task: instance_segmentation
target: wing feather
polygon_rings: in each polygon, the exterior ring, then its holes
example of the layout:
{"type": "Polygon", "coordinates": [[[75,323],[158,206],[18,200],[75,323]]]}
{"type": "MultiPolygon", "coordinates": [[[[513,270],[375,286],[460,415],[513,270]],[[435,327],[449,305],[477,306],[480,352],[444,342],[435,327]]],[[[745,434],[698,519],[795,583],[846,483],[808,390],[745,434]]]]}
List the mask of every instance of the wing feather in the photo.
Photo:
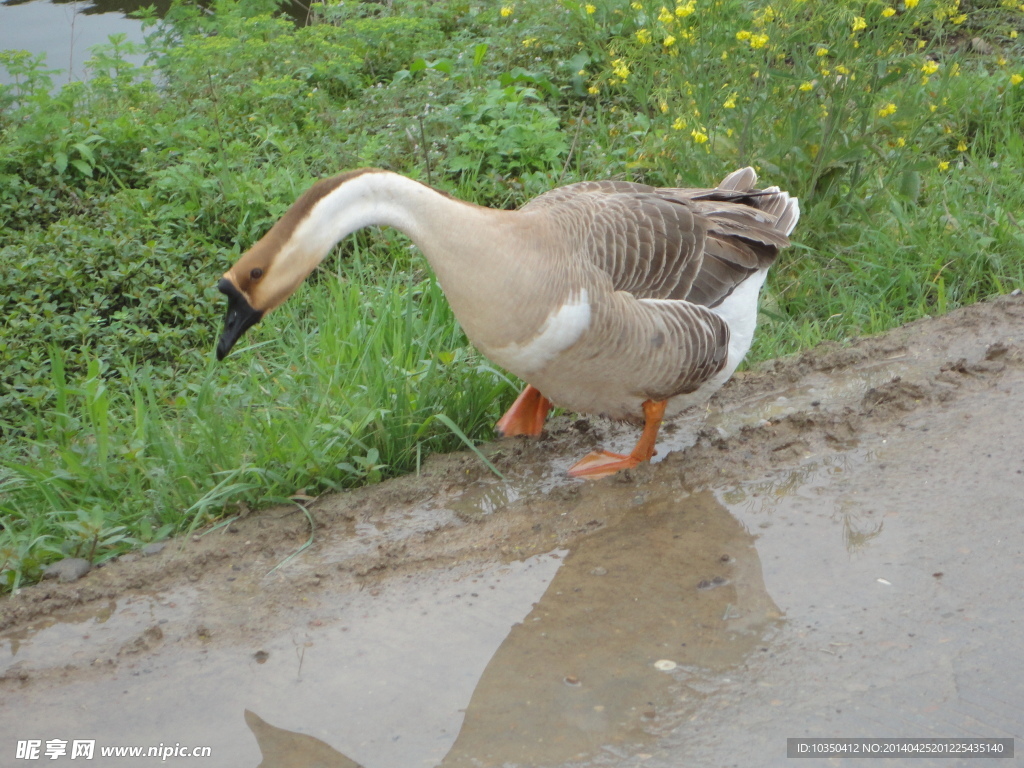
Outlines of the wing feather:
{"type": "Polygon", "coordinates": [[[724,300],[740,283],[754,272],[769,267],[784,246],[800,212],[794,199],[775,187],[764,190],[755,189],[756,173],[749,167],[730,173],[716,189],[661,188],[625,181],[587,181],[560,187],[535,198],[523,210],[550,210],[568,231],[582,261],[609,275],[614,290],[626,291],[639,299],[681,300],[712,307],[724,300]]]}

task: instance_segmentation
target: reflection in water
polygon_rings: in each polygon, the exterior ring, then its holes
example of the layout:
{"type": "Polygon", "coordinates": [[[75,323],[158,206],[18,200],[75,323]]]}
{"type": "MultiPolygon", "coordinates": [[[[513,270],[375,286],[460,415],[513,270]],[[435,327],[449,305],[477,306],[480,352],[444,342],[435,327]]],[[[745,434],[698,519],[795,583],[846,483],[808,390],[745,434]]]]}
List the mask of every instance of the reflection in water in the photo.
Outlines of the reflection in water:
{"type": "MultiPolygon", "coordinates": [[[[866,547],[881,534],[884,528],[884,522],[876,519],[866,519],[859,506],[855,500],[845,499],[836,503],[836,514],[841,518],[843,529],[843,539],[846,550],[851,554],[866,547]]],[[[872,514],[869,509],[868,514],[872,514]]]]}
{"type": "MultiPolygon", "coordinates": [[[[163,17],[171,6],[171,0],[91,0],[87,2],[79,2],[75,0],[50,0],[55,5],[65,5],[73,7],[75,12],[87,15],[114,13],[124,16],[149,6],[154,6],[158,16],[163,17]]],[[[2,5],[9,6],[20,6],[37,0],[3,0],[2,5]]]]}
{"type": "Polygon", "coordinates": [[[688,668],[697,667],[720,672],[739,663],[758,643],[779,611],[766,594],[752,537],[708,494],[680,500],[668,493],[627,514],[621,522],[582,540],[565,561],[540,602],[522,624],[515,626],[488,666],[476,688],[458,738],[442,764],[447,768],[512,764],[550,765],[589,756],[604,747],[639,743],[681,716],[680,692],[684,689],[688,668]],[[655,667],[657,661],[676,662],[674,675],[655,667]]]}
{"type": "MultiPolygon", "coordinates": [[[[610,509],[626,510],[613,525],[580,539],[531,613],[511,630],[478,681],[457,738],[441,765],[450,768],[520,765],[555,765],[596,754],[601,749],[632,750],[680,723],[715,687],[707,685],[709,673],[718,675],[740,664],[762,641],[780,613],[765,591],[753,538],[710,494],[682,497],[666,489],[648,494],[638,506],[635,489],[609,487],[572,511],[582,521],[609,516],[610,509]]],[[[261,768],[300,766],[352,766],[357,765],[317,738],[274,728],[247,711],[245,719],[256,736],[264,758],[261,768]]],[[[341,727],[334,742],[352,741],[341,727]]]]}
{"type": "Polygon", "coordinates": [[[804,462],[796,467],[782,470],[763,481],[744,484],[722,493],[723,500],[753,516],[770,517],[781,499],[805,499],[817,506],[823,502],[832,506],[831,517],[842,525],[845,548],[851,554],[863,549],[880,536],[884,528],[884,522],[876,516],[877,510],[865,504],[857,495],[843,492],[851,476],[874,458],[872,451],[856,448],[842,453],[804,462]]]}
{"type": "Polygon", "coordinates": [[[311,736],[297,733],[273,726],[248,709],[244,713],[245,722],[255,736],[263,759],[257,768],[363,768],[360,764],[343,755],[321,740],[311,736]]]}
{"type": "MultiPolygon", "coordinates": [[[[86,79],[92,75],[83,65],[91,58],[90,50],[94,47],[108,44],[110,35],[121,34],[129,43],[142,44],[144,39],[141,21],[129,17],[130,13],[152,5],[158,17],[164,17],[171,5],[171,0],[62,0],[51,2],[44,0],[0,0],[0,50],[25,50],[34,55],[45,54],[46,67],[55,69],[62,74],[53,77],[54,84],[59,87],[71,80],[86,79]]],[[[281,5],[281,12],[292,18],[297,24],[305,24],[309,17],[309,6],[297,1],[281,5]]],[[[126,61],[141,66],[146,60],[145,54],[130,54],[125,56],[126,61]]],[[[10,84],[17,81],[0,66],[0,84],[10,84]]]]}

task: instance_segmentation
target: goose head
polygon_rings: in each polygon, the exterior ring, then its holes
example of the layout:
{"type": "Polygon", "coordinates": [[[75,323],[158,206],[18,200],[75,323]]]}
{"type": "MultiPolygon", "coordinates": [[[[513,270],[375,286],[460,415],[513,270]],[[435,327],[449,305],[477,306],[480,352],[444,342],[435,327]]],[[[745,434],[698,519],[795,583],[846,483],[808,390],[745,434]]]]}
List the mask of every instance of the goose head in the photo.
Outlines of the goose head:
{"type": "Polygon", "coordinates": [[[373,173],[372,169],[362,169],[320,181],[314,185],[293,204],[279,221],[224,274],[218,284],[218,289],[227,297],[228,305],[223,328],[216,350],[218,360],[222,360],[246,331],[291,295],[339,240],[353,231],[373,222],[373,211],[368,211],[368,191],[365,179],[373,173]]]}
{"type": "Polygon", "coordinates": [[[223,329],[216,351],[218,361],[223,359],[242,335],[266,314],[279,305],[293,293],[307,274],[295,276],[294,271],[282,267],[281,261],[283,250],[268,242],[272,231],[245,254],[223,275],[218,284],[218,290],[226,296],[228,304],[223,329]]]}

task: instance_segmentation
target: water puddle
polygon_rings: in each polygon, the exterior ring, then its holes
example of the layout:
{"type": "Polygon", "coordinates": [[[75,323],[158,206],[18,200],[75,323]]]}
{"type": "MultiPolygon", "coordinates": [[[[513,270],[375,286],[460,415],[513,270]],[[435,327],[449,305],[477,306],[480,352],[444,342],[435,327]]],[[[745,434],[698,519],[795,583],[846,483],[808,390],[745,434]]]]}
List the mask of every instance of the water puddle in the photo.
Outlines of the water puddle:
{"type": "MultiPolygon", "coordinates": [[[[323,765],[406,766],[559,765],[568,761],[637,751],[697,707],[715,689],[714,676],[759,652],[779,613],[765,591],[753,538],[709,494],[693,497],[664,489],[637,498],[634,489],[586,498],[572,513],[582,518],[605,517],[628,506],[620,521],[581,538],[570,552],[560,550],[509,563],[460,566],[381,580],[363,589],[281,607],[288,614],[287,631],[224,645],[214,636],[196,644],[185,606],[210,596],[196,593],[165,594],[106,606],[101,615],[75,617],[3,640],[8,672],[22,670],[49,690],[16,686],[4,693],[1,740],[90,738],[101,744],[179,744],[206,745],[239,764],[310,765],[314,755],[323,765]],[[60,668],[70,663],[90,671],[64,683],[60,668]]],[[[353,538],[376,533],[359,526],[353,538]]]]}

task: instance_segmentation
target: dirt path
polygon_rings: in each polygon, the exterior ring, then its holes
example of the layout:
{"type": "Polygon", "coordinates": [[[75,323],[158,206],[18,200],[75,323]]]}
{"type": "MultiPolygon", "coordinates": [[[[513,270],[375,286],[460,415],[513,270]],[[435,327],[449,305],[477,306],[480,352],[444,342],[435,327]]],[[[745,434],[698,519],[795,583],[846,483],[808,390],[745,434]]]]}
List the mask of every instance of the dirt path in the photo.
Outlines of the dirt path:
{"type": "MultiPolygon", "coordinates": [[[[785,738],[799,736],[1023,736],[1024,728],[1020,578],[1024,575],[1024,443],[1018,415],[1024,408],[1024,297],[1014,295],[843,347],[825,346],[737,377],[704,413],[685,418],[667,428],[656,463],[604,481],[586,484],[566,479],[563,471],[594,445],[628,449],[635,431],[605,423],[557,418],[541,441],[508,440],[484,447],[506,479],[495,478],[472,454],[435,457],[420,475],[309,502],[310,520],[297,506],[246,513],[216,529],[103,567],[72,583],[43,582],[0,604],[0,765],[27,739],[95,739],[99,745],[211,745],[206,761],[148,758],[149,762],[236,766],[408,766],[785,764],[785,738]]],[[[94,765],[127,764],[96,755],[94,765]]]]}

